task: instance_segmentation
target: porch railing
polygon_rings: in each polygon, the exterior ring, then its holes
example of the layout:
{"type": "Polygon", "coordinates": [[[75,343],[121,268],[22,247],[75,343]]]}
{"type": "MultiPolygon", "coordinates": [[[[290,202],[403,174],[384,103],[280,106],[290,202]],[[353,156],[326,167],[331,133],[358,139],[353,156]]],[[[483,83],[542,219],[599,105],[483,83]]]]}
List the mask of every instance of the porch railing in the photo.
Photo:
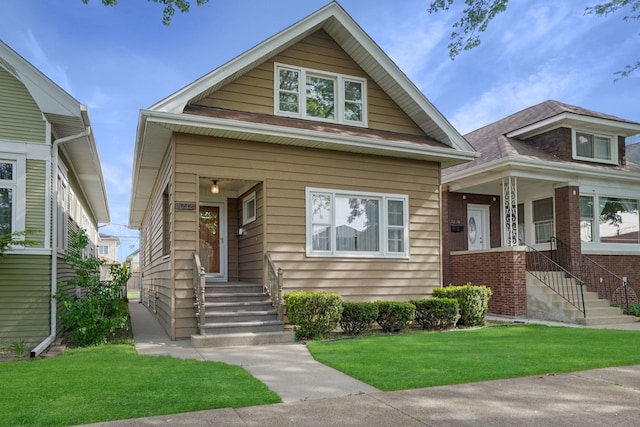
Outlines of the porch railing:
{"type": "Polygon", "coordinates": [[[586,318],[586,308],[584,298],[584,282],[559,264],[534,248],[521,242],[521,245],[526,246],[526,270],[574,307],[586,318]]]}
{"type": "Polygon", "coordinates": [[[265,269],[265,282],[264,286],[265,290],[270,297],[275,310],[276,310],[278,320],[283,320],[284,314],[283,287],[284,277],[284,273],[282,269],[277,267],[273,261],[269,253],[265,253],[265,263],[264,261],[265,269]]]}
{"type": "Polygon", "coordinates": [[[198,253],[194,251],[193,254],[193,279],[195,304],[196,312],[196,316],[200,333],[203,333],[202,325],[206,323],[205,291],[205,271],[201,264],[200,258],[198,253]]]}
{"type": "Polygon", "coordinates": [[[587,289],[597,292],[600,298],[605,298],[613,304],[617,304],[623,309],[625,313],[629,313],[630,301],[630,292],[633,292],[626,277],[621,277],[610,271],[590,258],[555,237],[551,237],[551,254],[554,260],[568,270],[581,279],[587,285],[587,289]]]}

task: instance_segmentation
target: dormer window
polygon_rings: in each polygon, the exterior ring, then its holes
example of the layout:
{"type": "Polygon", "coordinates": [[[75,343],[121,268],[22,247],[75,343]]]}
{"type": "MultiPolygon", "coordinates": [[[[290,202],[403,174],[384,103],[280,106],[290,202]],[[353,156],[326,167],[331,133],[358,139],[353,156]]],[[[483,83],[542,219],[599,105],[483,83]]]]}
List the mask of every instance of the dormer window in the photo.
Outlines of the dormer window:
{"type": "Polygon", "coordinates": [[[276,81],[275,90],[275,110],[277,115],[361,126],[366,126],[366,80],[362,78],[291,66],[276,63],[275,68],[276,81]]]}
{"type": "Polygon", "coordinates": [[[607,135],[602,135],[574,130],[573,135],[573,159],[613,164],[618,164],[617,153],[617,145],[614,141],[614,137],[607,135]]]}

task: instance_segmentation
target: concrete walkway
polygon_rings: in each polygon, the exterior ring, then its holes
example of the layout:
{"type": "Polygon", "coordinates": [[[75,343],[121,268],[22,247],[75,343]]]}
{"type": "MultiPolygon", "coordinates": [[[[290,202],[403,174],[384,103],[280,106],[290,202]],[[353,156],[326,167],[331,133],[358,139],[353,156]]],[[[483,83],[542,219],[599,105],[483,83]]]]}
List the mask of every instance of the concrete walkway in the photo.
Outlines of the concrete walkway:
{"type": "Polygon", "coordinates": [[[303,344],[291,344],[211,349],[193,349],[188,341],[172,342],[144,306],[136,303],[130,303],[136,348],[140,354],[162,355],[203,360],[217,360],[242,366],[280,395],[285,403],[235,409],[230,408],[94,424],[98,426],[324,426],[522,426],[597,426],[636,425],[640,414],[640,365],[595,370],[556,375],[545,375],[384,393],[314,361],[303,344]]]}

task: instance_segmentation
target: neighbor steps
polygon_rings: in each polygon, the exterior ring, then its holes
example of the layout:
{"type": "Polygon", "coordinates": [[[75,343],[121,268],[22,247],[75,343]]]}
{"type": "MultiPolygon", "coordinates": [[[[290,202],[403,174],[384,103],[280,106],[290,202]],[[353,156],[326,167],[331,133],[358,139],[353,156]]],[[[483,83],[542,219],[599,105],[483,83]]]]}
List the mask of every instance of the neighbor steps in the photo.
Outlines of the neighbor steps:
{"type": "Polygon", "coordinates": [[[191,336],[193,347],[211,347],[237,345],[280,343],[293,341],[293,332],[284,329],[284,322],[277,319],[277,315],[268,296],[261,285],[239,282],[207,282],[205,289],[205,323],[200,326],[200,334],[191,336]]]}
{"type": "MultiPolygon", "coordinates": [[[[528,311],[529,317],[534,318],[581,324],[588,326],[611,325],[633,323],[637,321],[636,317],[622,314],[620,307],[611,307],[609,300],[599,298],[597,292],[584,291],[584,298],[586,317],[576,308],[530,273],[527,273],[527,289],[528,311]]],[[[579,286],[572,279],[570,286],[575,287],[578,294],[579,286]]],[[[547,273],[551,274],[563,274],[561,273],[547,273]]]]}

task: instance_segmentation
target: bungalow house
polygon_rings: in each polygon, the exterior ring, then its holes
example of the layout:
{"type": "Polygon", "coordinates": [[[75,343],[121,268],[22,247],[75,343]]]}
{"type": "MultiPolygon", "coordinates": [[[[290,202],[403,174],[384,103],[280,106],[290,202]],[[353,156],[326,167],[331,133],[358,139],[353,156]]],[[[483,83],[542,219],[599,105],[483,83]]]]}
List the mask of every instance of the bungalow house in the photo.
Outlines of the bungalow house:
{"type": "Polygon", "coordinates": [[[7,342],[24,340],[35,356],[48,346],[60,331],[55,301],[52,297],[60,283],[66,282],[72,273],[62,259],[68,240],[68,233],[81,228],[86,230],[93,244],[92,251],[98,238],[97,222],[109,222],[109,211],[100,163],[87,109],[0,40],[0,234],[7,234],[26,230],[37,230],[27,238],[38,243],[32,247],[13,246],[0,261],[0,341],[7,342]]]}
{"type": "Polygon", "coordinates": [[[197,332],[209,335],[245,330],[231,327],[231,320],[265,326],[265,322],[248,319],[244,312],[257,301],[248,301],[229,310],[229,296],[219,297],[226,292],[245,299],[267,287],[277,307],[283,291],[337,291],[349,300],[408,300],[427,296],[442,283],[440,212],[440,169],[471,160],[477,154],[406,76],[335,1],[140,113],[135,150],[129,226],[140,230],[141,301],[153,311],[172,339],[188,338],[197,332]]]}
{"type": "Polygon", "coordinates": [[[443,170],[443,223],[444,283],[465,283],[486,284],[494,289],[489,311],[507,316],[525,316],[592,323],[610,321],[603,308],[612,304],[626,306],[637,301],[640,290],[640,236],[639,210],[640,196],[640,164],[629,161],[625,155],[625,138],[640,133],[640,123],[553,101],[545,101],[465,135],[481,156],[472,161],[443,170]],[[562,303],[552,304],[549,296],[536,288],[535,283],[542,283],[561,297],[562,303]],[[593,302],[589,308],[588,299],[609,299],[606,303],[593,302]],[[568,304],[579,311],[570,313],[563,307],[568,304]]]}

